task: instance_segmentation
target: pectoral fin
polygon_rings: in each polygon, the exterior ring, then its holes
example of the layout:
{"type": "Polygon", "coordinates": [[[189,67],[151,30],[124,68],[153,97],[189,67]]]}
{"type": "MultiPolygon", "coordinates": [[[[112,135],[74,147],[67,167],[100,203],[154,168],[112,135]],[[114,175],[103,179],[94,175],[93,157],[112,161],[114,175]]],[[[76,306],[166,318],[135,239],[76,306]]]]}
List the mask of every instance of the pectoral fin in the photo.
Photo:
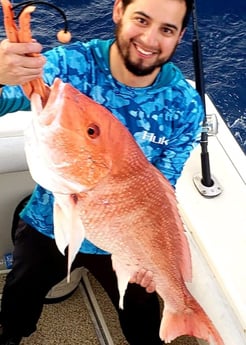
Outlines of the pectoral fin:
{"type": "Polygon", "coordinates": [[[55,198],[54,207],[54,231],[56,243],[58,248],[63,255],[67,246],[68,246],[68,282],[70,279],[70,272],[73,260],[78,252],[83,241],[85,236],[85,230],[81,219],[79,213],[79,208],[77,204],[77,200],[76,195],[53,194],[55,198]]]}
{"type": "Polygon", "coordinates": [[[122,310],[123,308],[124,303],[124,298],[125,292],[127,288],[128,283],[132,275],[132,273],[131,272],[126,270],[124,265],[123,265],[117,260],[116,256],[112,255],[112,265],[114,270],[115,270],[117,278],[119,294],[120,295],[119,306],[122,310]]]}

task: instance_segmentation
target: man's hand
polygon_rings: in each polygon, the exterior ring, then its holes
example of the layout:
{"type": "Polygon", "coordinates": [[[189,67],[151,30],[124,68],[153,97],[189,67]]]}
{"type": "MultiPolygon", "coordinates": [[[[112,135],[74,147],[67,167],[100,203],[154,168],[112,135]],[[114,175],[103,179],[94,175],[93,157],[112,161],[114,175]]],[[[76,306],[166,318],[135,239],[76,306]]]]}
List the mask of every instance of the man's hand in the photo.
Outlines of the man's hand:
{"type": "Polygon", "coordinates": [[[141,270],[135,273],[131,278],[129,282],[138,284],[145,288],[148,293],[150,293],[154,292],[156,287],[154,282],[153,279],[153,273],[144,269],[141,269],[141,270]]]}
{"type": "Polygon", "coordinates": [[[32,80],[38,77],[42,77],[42,71],[46,60],[42,55],[36,56],[28,56],[28,54],[39,54],[42,49],[42,45],[35,41],[28,43],[10,43],[8,39],[4,39],[4,40],[0,42],[0,84],[13,85],[20,85],[32,80]]]}

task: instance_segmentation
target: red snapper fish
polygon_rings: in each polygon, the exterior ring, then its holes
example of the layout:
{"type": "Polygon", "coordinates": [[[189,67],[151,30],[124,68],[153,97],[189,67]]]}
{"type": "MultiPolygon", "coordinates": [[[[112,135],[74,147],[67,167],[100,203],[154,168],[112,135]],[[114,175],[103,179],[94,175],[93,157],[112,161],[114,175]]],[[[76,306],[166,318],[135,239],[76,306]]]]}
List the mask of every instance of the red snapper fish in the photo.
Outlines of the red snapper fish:
{"type": "Polygon", "coordinates": [[[120,306],[122,309],[124,293],[131,277],[141,269],[152,271],[157,293],[165,303],[160,329],[160,336],[167,344],[180,335],[188,335],[203,339],[212,345],[223,345],[224,343],[214,326],[204,311],[188,290],[185,283],[191,280],[191,259],[189,247],[177,206],[174,190],[168,181],[146,158],[127,128],[106,109],[71,86],[56,79],[50,90],[48,101],[43,108],[40,96],[35,92],[31,97],[32,108],[34,113],[33,120],[26,134],[26,152],[28,164],[34,180],[39,184],[54,194],[54,231],[57,245],[62,254],[67,246],[69,253],[68,272],[84,238],[86,238],[102,249],[112,253],[112,264],[117,276],[120,295],[120,306]]]}

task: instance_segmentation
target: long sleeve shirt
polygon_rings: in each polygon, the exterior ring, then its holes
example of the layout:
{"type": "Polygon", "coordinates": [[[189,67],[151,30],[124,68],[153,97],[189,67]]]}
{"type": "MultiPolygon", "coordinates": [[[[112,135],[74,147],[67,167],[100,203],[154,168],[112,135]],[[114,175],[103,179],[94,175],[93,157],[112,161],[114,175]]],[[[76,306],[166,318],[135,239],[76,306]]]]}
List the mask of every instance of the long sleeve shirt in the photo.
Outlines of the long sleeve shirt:
{"type": "MultiPolygon", "coordinates": [[[[113,40],[100,40],[96,39],[85,43],[79,42],[66,46],[57,47],[45,53],[47,60],[44,70],[44,81],[50,86],[57,76],[65,82],[70,83],[79,90],[101,104],[113,113],[130,131],[149,161],[160,170],[174,187],[182,171],[184,165],[199,137],[201,129],[201,123],[204,115],[203,108],[199,95],[185,79],[181,72],[173,63],[169,62],[164,65],[153,84],[146,87],[129,87],[117,81],[110,72],[109,51],[113,40]]],[[[48,236],[54,238],[53,219],[53,194],[37,184],[29,202],[21,214],[22,218],[37,230],[48,236]]],[[[0,101],[0,115],[9,112],[30,109],[30,103],[23,93],[20,87],[4,87],[0,101]]],[[[81,246],[81,252],[102,254],[106,253],[85,239],[81,246]]]]}

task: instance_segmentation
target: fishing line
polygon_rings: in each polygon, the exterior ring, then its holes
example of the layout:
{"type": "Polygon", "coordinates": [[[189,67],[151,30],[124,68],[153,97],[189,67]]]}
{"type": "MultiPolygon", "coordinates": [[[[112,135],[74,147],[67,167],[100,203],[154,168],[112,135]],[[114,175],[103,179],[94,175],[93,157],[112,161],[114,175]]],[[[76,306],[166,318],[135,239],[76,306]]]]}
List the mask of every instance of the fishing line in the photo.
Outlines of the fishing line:
{"type": "Polygon", "coordinates": [[[60,13],[63,18],[64,22],[64,29],[59,32],[58,32],[57,36],[58,40],[62,43],[68,43],[71,39],[71,35],[69,31],[68,30],[68,23],[67,18],[65,13],[62,9],[55,5],[51,3],[44,1],[38,1],[32,0],[34,1],[25,1],[13,6],[12,7],[13,12],[16,9],[20,7],[22,7],[17,15],[13,16],[15,20],[19,18],[21,14],[24,10],[26,7],[34,5],[41,4],[48,6],[54,9],[58,12],[60,13]]]}

